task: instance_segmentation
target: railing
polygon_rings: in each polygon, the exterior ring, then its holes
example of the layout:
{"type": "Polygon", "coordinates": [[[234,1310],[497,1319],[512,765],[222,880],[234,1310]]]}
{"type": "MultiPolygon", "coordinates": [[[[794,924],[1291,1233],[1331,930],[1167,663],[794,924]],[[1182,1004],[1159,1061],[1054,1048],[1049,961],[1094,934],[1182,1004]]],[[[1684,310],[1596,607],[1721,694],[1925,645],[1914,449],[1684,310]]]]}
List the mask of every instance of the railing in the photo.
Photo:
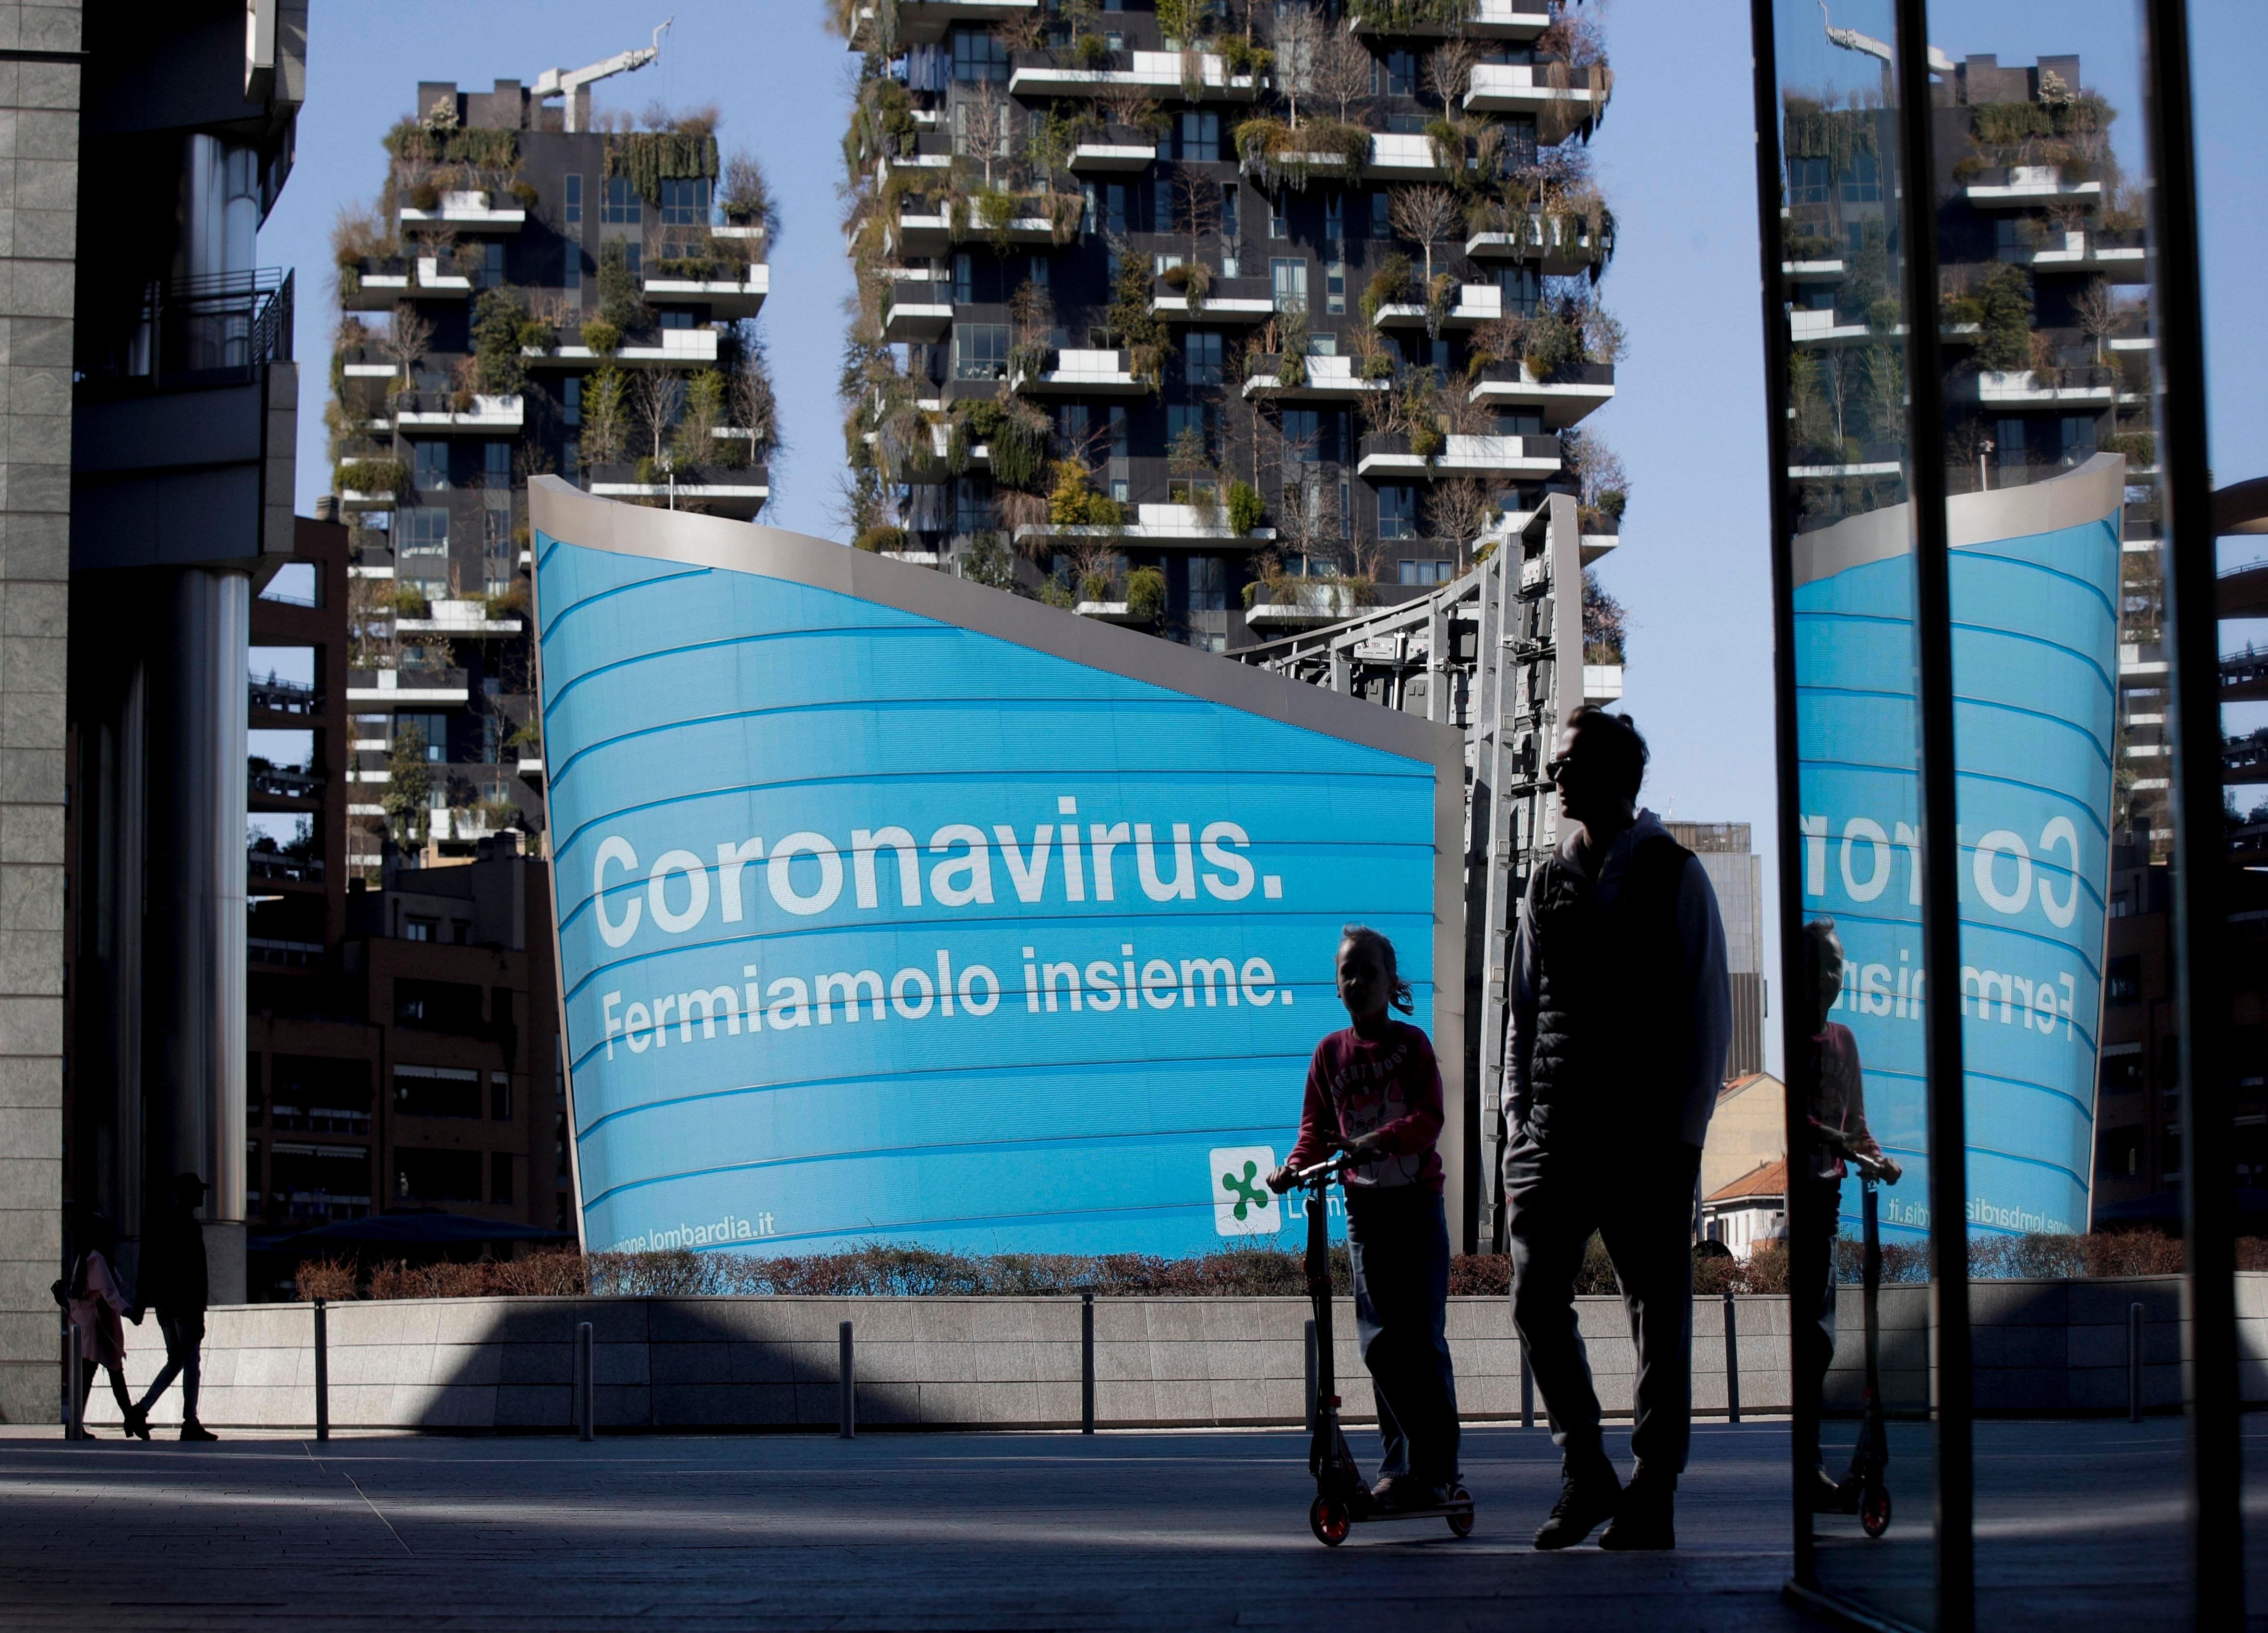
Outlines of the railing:
{"type": "Polygon", "coordinates": [[[293,274],[288,270],[264,268],[184,278],[146,284],[122,350],[109,369],[91,371],[95,383],[166,392],[250,382],[269,364],[291,360],[293,317],[293,274]]]}
{"type": "Polygon", "coordinates": [[[310,715],[320,712],[324,705],[324,695],[312,684],[271,678],[265,680],[254,678],[249,681],[249,706],[253,709],[290,714],[310,715]]]}
{"type": "Polygon", "coordinates": [[[320,882],[324,875],[324,863],[321,858],[295,857],[282,851],[249,848],[247,851],[247,878],[292,882],[320,882]]]}
{"type": "Polygon", "coordinates": [[[280,767],[254,765],[248,769],[248,785],[250,793],[285,798],[309,799],[320,798],[324,778],[311,772],[280,767]]]}

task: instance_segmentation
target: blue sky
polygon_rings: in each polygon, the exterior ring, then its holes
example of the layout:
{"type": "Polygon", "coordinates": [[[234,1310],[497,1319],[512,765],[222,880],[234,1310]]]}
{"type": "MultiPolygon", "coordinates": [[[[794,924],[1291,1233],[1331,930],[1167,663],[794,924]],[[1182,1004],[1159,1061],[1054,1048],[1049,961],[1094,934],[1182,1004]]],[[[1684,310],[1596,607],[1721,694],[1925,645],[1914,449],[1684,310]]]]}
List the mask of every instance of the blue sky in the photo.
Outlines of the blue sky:
{"type": "MultiPolygon", "coordinates": [[[[1772,781],[1768,533],[1749,46],[1742,9],[1726,0],[1605,0],[1616,87],[1594,151],[1619,224],[1618,253],[1603,290],[1631,335],[1616,402],[1592,423],[1624,457],[1634,494],[1621,546],[1600,575],[1631,614],[1626,705],[1653,744],[1648,803],[1683,819],[1749,821],[1771,886],[1772,781]]],[[[379,136],[410,108],[421,77],[471,87],[593,62],[634,46],[674,7],[677,18],[658,63],[597,88],[601,109],[718,103],[725,147],[747,146],[766,164],[785,213],[765,317],[788,448],[774,463],[774,524],[831,537],[843,445],[833,389],[850,283],[836,222],[850,59],[821,26],[821,0],[658,0],[650,16],[590,0],[485,0],[478,5],[401,0],[387,5],[317,8],[296,170],[262,236],[262,262],[300,268],[298,352],[303,365],[298,504],[306,513],[328,482],[321,424],[329,327],[328,232],[341,206],[371,198],[383,176],[379,136]]],[[[2256,69],[2268,55],[2268,10],[2253,0],[2196,0],[2194,14],[2216,471],[2223,482],[2268,472],[2268,323],[2259,295],[2268,250],[2268,111],[2256,69]]],[[[2139,51],[2132,0],[1970,0],[1940,6],[1937,45],[1956,57],[1991,50],[2010,63],[2077,50],[2088,80],[2130,110],[2123,135],[2139,125],[2139,51]]],[[[1882,0],[1842,0],[1835,20],[1867,27],[1882,0]]]]}

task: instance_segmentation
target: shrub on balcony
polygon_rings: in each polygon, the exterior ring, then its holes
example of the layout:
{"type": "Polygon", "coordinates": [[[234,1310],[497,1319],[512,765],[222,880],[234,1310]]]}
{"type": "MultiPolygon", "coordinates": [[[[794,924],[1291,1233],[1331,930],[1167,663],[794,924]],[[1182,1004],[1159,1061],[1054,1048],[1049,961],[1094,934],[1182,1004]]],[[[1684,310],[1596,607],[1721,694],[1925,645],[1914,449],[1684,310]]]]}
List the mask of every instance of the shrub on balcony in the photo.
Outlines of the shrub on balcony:
{"type": "Polygon", "coordinates": [[[400,496],[409,489],[409,472],[401,461],[390,460],[357,460],[342,462],[335,471],[334,483],[335,491],[400,496]]]}
{"type": "Polygon", "coordinates": [[[640,197],[649,205],[660,205],[660,182],[666,179],[716,179],[719,173],[719,154],[710,116],[688,116],[677,121],[677,129],[609,133],[604,137],[606,177],[626,177],[640,197]]]}
{"type": "Polygon", "coordinates": [[[1976,358],[1980,368],[1992,371],[2020,371],[2031,366],[2033,299],[2030,276],[2021,267],[2004,262],[1994,268],[1977,286],[1974,296],[1982,328],[1976,358]]]}
{"type": "Polygon", "coordinates": [[[506,395],[521,391],[526,373],[520,353],[522,327],[530,319],[525,302],[516,291],[500,288],[482,291],[475,301],[469,333],[474,350],[476,389],[488,394],[506,395]]]}
{"type": "Polygon", "coordinates": [[[1055,485],[1049,499],[1048,519],[1051,526],[1066,527],[1089,525],[1089,506],[1095,497],[1089,489],[1087,467],[1078,459],[1065,459],[1057,463],[1055,485]]]}
{"type": "Polygon", "coordinates": [[[531,183],[523,179],[515,178],[509,185],[508,193],[523,210],[531,210],[536,209],[540,202],[540,191],[531,183]]]}
{"type": "Polygon", "coordinates": [[[1227,512],[1231,530],[1239,534],[1249,534],[1261,525],[1265,514],[1264,504],[1257,489],[1247,482],[1239,481],[1232,484],[1228,498],[1227,512]]]}
{"type": "Polygon", "coordinates": [[[429,599],[415,584],[402,583],[395,585],[391,600],[392,607],[397,617],[416,620],[429,619],[431,614],[429,599]]]}
{"type": "Polygon", "coordinates": [[[1089,71],[1103,70],[1108,66],[1111,55],[1107,39],[1097,33],[1082,33],[1072,41],[1070,48],[1070,63],[1074,68],[1089,71]]]}
{"type": "Polygon", "coordinates": [[[1866,314],[1868,326],[1876,334],[1890,334],[1899,326],[1903,317],[1903,305],[1896,297],[1885,295],[1869,303],[1866,314]]]}
{"type": "Polygon", "coordinates": [[[431,180],[419,180],[410,187],[408,196],[411,208],[420,211],[430,212],[438,209],[441,202],[440,188],[431,180]]]}
{"type": "Polygon", "coordinates": [[[525,586],[515,584],[510,589],[485,597],[486,618],[494,621],[524,618],[527,614],[529,605],[528,596],[525,586]]]}
{"type": "Polygon", "coordinates": [[[1439,424],[1422,419],[1412,426],[1409,434],[1410,450],[1412,455],[1429,461],[1440,455],[1446,446],[1446,438],[1439,424]]]}
{"type": "Polygon", "coordinates": [[[1300,191],[1313,177],[1346,180],[1357,174],[1371,155],[1371,132],[1359,124],[1325,119],[1312,119],[1296,127],[1263,115],[1241,122],[1233,135],[1242,167],[1266,189],[1285,187],[1300,191]]]}
{"type": "Polygon", "coordinates": [[[872,553],[901,552],[907,547],[908,535],[904,527],[890,525],[871,526],[858,533],[853,542],[856,548],[872,553]]]}
{"type": "Polygon", "coordinates": [[[1268,71],[1274,65],[1274,53],[1239,35],[1232,34],[1219,40],[1219,48],[1228,74],[1237,77],[1256,77],[1268,71]]]}
{"type": "Polygon", "coordinates": [[[624,334],[642,329],[652,325],[654,317],[641,298],[637,278],[629,268],[625,245],[620,240],[612,240],[602,246],[597,276],[600,318],[624,334]]]}
{"type": "Polygon", "coordinates": [[[1164,575],[1156,567],[1140,567],[1129,573],[1126,588],[1126,601],[1129,615],[1140,622],[1154,624],[1163,614],[1166,604],[1167,588],[1164,575]]]}
{"type": "Polygon", "coordinates": [[[1051,577],[1042,585],[1038,598],[1043,604],[1065,611],[1072,610],[1076,605],[1076,597],[1069,586],[1051,577]]]}
{"type": "Polygon", "coordinates": [[[599,357],[612,358],[619,349],[622,339],[622,330],[615,324],[603,318],[596,318],[585,321],[579,331],[582,345],[599,357]]]}
{"type": "Polygon", "coordinates": [[[1395,372],[1395,360],[1391,354],[1381,348],[1363,353],[1360,357],[1357,371],[1359,378],[1366,381],[1391,380],[1395,372]]]}
{"type": "Polygon", "coordinates": [[[2105,437],[2099,445],[2102,452],[2124,455],[2132,466],[2148,467],[2157,464],[2155,432],[2146,430],[2120,430],[2105,437]]]}
{"type": "Polygon", "coordinates": [[[1082,573],[1079,582],[1078,594],[1080,603],[1108,603],[1115,599],[1116,580],[1110,573],[1098,569],[1082,573]]]}
{"type": "Polygon", "coordinates": [[[1814,234],[1794,234],[1786,239],[1782,250],[1786,260],[1797,262],[1834,260],[1838,258],[1838,246],[1831,238],[1814,234]]]}
{"type": "Polygon", "coordinates": [[[1366,321],[1375,327],[1381,307],[1405,300],[1410,283],[1413,265],[1407,256],[1395,253],[1387,256],[1374,271],[1367,283],[1360,301],[1366,321]]]}

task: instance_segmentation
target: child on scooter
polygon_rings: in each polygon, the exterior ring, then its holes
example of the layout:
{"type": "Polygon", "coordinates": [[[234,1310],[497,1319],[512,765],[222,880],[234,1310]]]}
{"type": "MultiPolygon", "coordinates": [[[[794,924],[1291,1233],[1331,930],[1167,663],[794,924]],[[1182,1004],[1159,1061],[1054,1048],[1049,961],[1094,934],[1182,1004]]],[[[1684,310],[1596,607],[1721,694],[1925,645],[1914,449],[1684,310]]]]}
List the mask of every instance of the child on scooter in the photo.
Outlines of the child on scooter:
{"type": "Polygon", "coordinates": [[[1383,1509],[1433,1507],[1446,1501],[1457,1476],[1459,1430],[1452,1363],[1445,1333],[1448,1252],[1441,1161],[1435,1146],[1445,1121],[1440,1076],[1431,1043],[1423,1029],[1392,1018],[1388,1006],[1412,1011],[1409,984],[1399,976],[1394,947],[1387,937],[1364,925],[1345,928],[1336,956],[1337,987],[1353,1024],[1324,1038],[1315,1048],[1306,1082],[1300,1135],[1285,1166],[1268,1177],[1278,1195],[1293,1186],[1298,1172],[1339,1151],[1351,1160],[1344,1177],[1359,1342],[1372,1378],[1384,1454],[1373,1501],[1383,1509]]]}

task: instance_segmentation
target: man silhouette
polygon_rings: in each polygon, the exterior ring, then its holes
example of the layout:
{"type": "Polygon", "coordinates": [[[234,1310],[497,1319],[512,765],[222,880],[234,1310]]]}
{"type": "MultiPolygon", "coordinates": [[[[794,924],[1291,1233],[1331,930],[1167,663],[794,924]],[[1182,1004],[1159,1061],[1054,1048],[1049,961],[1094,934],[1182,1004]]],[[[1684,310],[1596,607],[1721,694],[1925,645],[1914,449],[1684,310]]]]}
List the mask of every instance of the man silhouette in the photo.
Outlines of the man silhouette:
{"type": "Polygon", "coordinates": [[[201,1347],[209,1295],[206,1257],[197,1211],[207,1190],[206,1183],[194,1173],[184,1173],[175,1177],[172,1206],[155,1210],[146,1224],[133,1320],[139,1322],[144,1307],[154,1307],[166,1347],[167,1359],[136,1409],[136,1416],[145,1424],[149,1411],[177,1374],[180,1379],[184,1417],[179,1438],[184,1441],[210,1441],[217,1439],[197,1419],[201,1347]]]}
{"type": "Polygon", "coordinates": [[[1731,1011],[1723,929],[1703,865],[1636,803],[1648,754],[1630,717],[1585,705],[1568,717],[1546,770],[1557,790],[1566,836],[1530,879],[1511,967],[1503,1107],[1510,1136],[1504,1162],[1514,1319],[1563,1454],[1563,1491],[1534,1542],[1538,1548],[1567,1548],[1610,1519],[1602,1548],[1674,1548],[1673,1495],[1690,1438],[1690,1225],[1699,1158],[1731,1034],[1731,1011]],[[1632,1480],[1624,1492],[1602,1447],[1600,1409],[1572,1308],[1575,1282],[1594,1229],[1602,1236],[1621,1286],[1638,1354],[1632,1480]]]}

